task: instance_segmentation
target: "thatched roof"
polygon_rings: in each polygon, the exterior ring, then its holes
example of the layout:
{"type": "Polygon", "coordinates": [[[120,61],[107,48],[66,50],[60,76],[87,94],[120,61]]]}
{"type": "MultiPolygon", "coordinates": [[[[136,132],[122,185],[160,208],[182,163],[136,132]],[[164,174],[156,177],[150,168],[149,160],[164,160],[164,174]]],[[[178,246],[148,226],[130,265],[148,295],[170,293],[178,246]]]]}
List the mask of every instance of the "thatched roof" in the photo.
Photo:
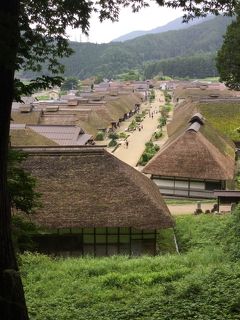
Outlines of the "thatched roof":
{"type": "Polygon", "coordinates": [[[186,98],[190,97],[195,101],[199,100],[200,99],[208,98],[209,99],[217,97],[220,98],[230,98],[238,95],[237,91],[230,90],[226,87],[222,87],[222,84],[216,85],[208,85],[208,88],[200,86],[195,86],[191,87],[191,84],[186,87],[186,85],[179,85],[174,91],[174,101],[177,101],[178,98],[186,98]]]}
{"type": "Polygon", "coordinates": [[[163,147],[150,161],[143,170],[144,173],[162,176],[181,177],[195,179],[224,180],[229,180],[233,179],[234,173],[234,167],[235,163],[234,158],[234,149],[231,144],[227,144],[225,140],[214,131],[207,123],[201,126],[198,122],[197,124],[198,128],[193,125],[197,123],[189,124],[184,128],[176,131],[169,139],[163,147]]]}
{"type": "Polygon", "coordinates": [[[48,228],[93,227],[132,227],[140,229],[151,229],[164,228],[172,226],[172,220],[168,209],[162,198],[158,189],[149,179],[133,168],[118,159],[103,149],[90,147],[86,148],[62,148],[28,149],[24,150],[30,155],[23,166],[37,178],[38,184],[38,190],[42,195],[43,207],[33,217],[34,221],[41,226],[48,228]]]}
{"type": "Polygon", "coordinates": [[[10,133],[11,145],[14,146],[52,146],[57,145],[57,143],[50,139],[32,130],[28,127],[27,126],[24,128],[20,128],[20,124],[18,129],[14,128],[13,131],[11,127],[10,133]]]}
{"type": "Polygon", "coordinates": [[[189,99],[184,102],[180,104],[176,107],[174,109],[173,117],[171,121],[167,126],[167,133],[170,138],[170,142],[178,137],[189,127],[189,123],[199,122],[201,125],[200,131],[219,151],[225,155],[229,155],[233,159],[235,155],[235,147],[233,143],[227,136],[220,132],[221,131],[216,130],[214,126],[210,124],[208,117],[203,117],[202,113],[200,113],[201,108],[199,107],[199,103],[190,101],[192,100],[189,99]]]}

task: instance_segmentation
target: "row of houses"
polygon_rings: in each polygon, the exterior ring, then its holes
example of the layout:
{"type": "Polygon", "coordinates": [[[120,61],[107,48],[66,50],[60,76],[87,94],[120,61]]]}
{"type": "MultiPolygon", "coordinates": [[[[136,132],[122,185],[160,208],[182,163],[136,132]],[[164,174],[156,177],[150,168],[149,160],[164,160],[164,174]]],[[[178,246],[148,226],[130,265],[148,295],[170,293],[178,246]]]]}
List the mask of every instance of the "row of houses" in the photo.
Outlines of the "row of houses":
{"type": "Polygon", "coordinates": [[[37,179],[37,190],[41,195],[42,205],[30,219],[42,230],[33,236],[36,243],[38,251],[65,255],[83,255],[106,256],[118,254],[132,255],[147,254],[154,255],[159,251],[158,242],[158,234],[160,229],[173,227],[174,223],[167,207],[158,189],[153,182],[141,173],[119,160],[102,148],[94,146],[84,146],[93,138],[74,122],[80,113],[85,115],[85,123],[89,125],[91,116],[95,119],[99,117],[107,120],[102,124],[97,124],[97,130],[101,127],[106,131],[105,123],[110,123],[110,128],[117,127],[119,123],[139,111],[140,103],[146,98],[139,93],[127,92],[123,87],[113,91],[113,87],[110,83],[111,94],[107,94],[102,90],[86,93],[80,98],[71,93],[62,100],[44,101],[32,101],[30,106],[13,107],[18,114],[13,114],[14,121],[11,127],[12,134],[22,131],[42,136],[49,141],[53,141],[44,147],[20,147],[28,156],[23,167],[37,179]],[[17,119],[29,119],[36,122],[17,124],[17,119]],[[110,112],[113,108],[119,112],[113,111],[117,118],[112,118],[110,112]]]}
{"type": "MultiPolygon", "coordinates": [[[[28,103],[13,105],[12,117],[13,121],[12,129],[14,129],[14,125],[22,124],[39,134],[49,131],[59,131],[67,132],[70,130],[75,131],[77,126],[80,133],[88,135],[90,141],[100,129],[106,132],[115,130],[118,126],[120,122],[125,120],[132,116],[139,111],[140,105],[143,100],[143,96],[138,93],[131,93],[112,96],[99,94],[84,98],[71,95],[68,99],[64,100],[39,101],[33,100],[28,103]]],[[[87,143],[86,140],[87,136],[85,135],[83,139],[78,139],[76,143],[84,142],[83,145],[87,143]]],[[[51,134],[47,134],[48,138],[51,134]]]]}
{"type": "MultiPolygon", "coordinates": [[[[235,146],[233,142],[214,128],[202,114],[197,111],[196,104],[191,100],[190,92],[199,97],[209,96],[209,91],[212,92],[213,88],[210,84],[202,94],[203,86],[195,82],[193,85],[177,88],[173,95],[175,100],[175,107],[172,120],[167,127],[167,131],[169,138],[160,150],[143,169],[143,173],[147,174],[155,183],[163,195],[170,196],[200,198],[215,198],[214,190],[224,190],[228,188],[234,188],[235,166],[235,146]],[[184,97],[184,101],[179,102],[180,93],[184,97]]],[[[225,92],[220,92],[221,89],[218,88],[219,95],[226,95],[225,92]]],[[[215,84],[213,90],[217,90],[215,84]]],[[[231,93],[227,92],[230,96],[231,93]]]]}
{"type": "MultiPolygon", "coordinates": [[[[48,131],[43,127],[40,131],[60,145],[58,139],[62,140],[65,133],[66,144],[62,147],[58,146],[27,148],[22,149],[29,154],[24,164],[24,168],[35,176],[38,182],[38,191],[42,196],[42,206],[31,219],[44,231],[33,237],[38,245],[38,250],[48,253],[83,255],[88,254],[96,256],[101,256],[119,254],[136,255],[143,254],[156,254],[158,250],[158,232],[163,228],[171,228],[174,224],[169,211],[161,195],[182,197],[203,198],[215,198],[214,190],[224,190],[231,184],[234,177],[235,163],[235,148],[232,142],[214,129],[203,116],[194,109],[191,104],[178,104],[174,111],[173,121],[167,125],[169,139],[156,155],[146,166],[143,170],[143,174],[119,160],[102,148],[73,146],[72,139],[82,133],[78,128],[69,127],[67,131],[59,126],[59,131],[48,131]]],[[[37,130],[35,126],[30,126],[31,130],[37,130]]]]}

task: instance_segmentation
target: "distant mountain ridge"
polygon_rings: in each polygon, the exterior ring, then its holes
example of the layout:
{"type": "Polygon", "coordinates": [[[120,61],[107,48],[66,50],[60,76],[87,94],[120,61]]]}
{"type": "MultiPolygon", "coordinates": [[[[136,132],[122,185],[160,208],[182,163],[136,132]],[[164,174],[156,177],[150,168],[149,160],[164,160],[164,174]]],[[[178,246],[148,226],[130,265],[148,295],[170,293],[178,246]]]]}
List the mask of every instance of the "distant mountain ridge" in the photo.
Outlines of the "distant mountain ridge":
{"type": "Polygon", "coordinates": [[[123,42],[134,39],[138,37],[150,34],[156,34],[174,30],[178,30],[185,29],[192,27],[192,26],[200,24],[210,20],[214,19],[214,16],[210,15],[204,18],[197,18],[188,22],[189,23],[183,23],[182,21],[182,17],[178,18],[162,26],[149,30],[139,30],[128,33],[117,38],[112,40],[111,42],[123,42]]]}
{"type": "MultiPolygon", "coordinates": [[[[162,74],[166,75],[184,77],[203,77],[216,75],[216,71],[214,59],[217,51],[221,46],[223,41],[223,36],[226,31],[227,26],[231,23],[232,18],[219,16],[200,24],[184,29],[176,31],[169,31],[157,34],[151,34],[135,38],[135,39],[123,42],[114,42],[102,44],[84,43],[71,42],[69,46],[74,50],[74,54],[67,58],[61,60],[65,68],[65,77],[74,76],[80,79],[84,79],[93,76],[99,76],[110,79],[117,78],[120,74],[128,72],[130,70],[138,70],[144,77],[149,78],[162,74]]],[[[29,71],[21,73],[20,77],[29,79],[37,75],[32,72],[29,71]]],[[[45,70],[44,74],[47,74],[45,65],[45,70]]]]}

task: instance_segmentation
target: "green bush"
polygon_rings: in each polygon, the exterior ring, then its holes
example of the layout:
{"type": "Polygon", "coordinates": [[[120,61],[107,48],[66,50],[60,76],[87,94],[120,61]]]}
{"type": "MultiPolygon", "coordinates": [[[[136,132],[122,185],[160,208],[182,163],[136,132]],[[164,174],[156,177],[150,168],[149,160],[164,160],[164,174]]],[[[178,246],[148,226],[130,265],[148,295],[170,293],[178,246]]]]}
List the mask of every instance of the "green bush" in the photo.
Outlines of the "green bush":
{"type": "Polygon", "coordinates": [[[169,94],[167,90],[164,90],[164,93],[165,101],[167,104],[170,103],[172,98],[170,92],[169,94]]]}
{"type": "Polygon", "coordinates": [[[124,132],[120,132],[119,134],[119,138],[122,139],[126,139],[128,136],[128,134],[124,132]]]}
{"type": "Polygon", "coordinates": [[[35,248],[35,244],[33,240],[32,239],[32,235],[38,233],[38,228],[31,222],[19,216],[13,216],[12,219],[12,235],[14,246],[16,250],[22,252],[32,250],[35,248]]]}
{"type": "Polygon", "coordinates": [[[149,160],[159,151],[160,147],[152,142],[153,141],[148,141],[150,142],[145,143],[145,148],[144,152],[140,158],[138,164],[141,165],[146,165],[149,160]]]}
{"type": "Polygon", "coordinates": [[[143,119],[142,119],[141,115],[137,115],[135,118],[136,122],[140,123],[143,119]]]}
{"type": "Polygon", "coordinates": [[[119,138],[119,135],[115,132],[111,132],[113,133],[109,133],[108,138],[110,139],[114,139],[115,140],[119,138]]]}
{"type": "Polygon", "coordinates": [[[239,260],[240,258],[240,205],[238,205],[238,206],[233,212],[230,220],[225,230],[225,244],[224,246],[226,251],[230,256],[231,258],[235,260],[239,260]]]}
{"type": "Polygon", "coordinates": [[[154,147],[154,145],[152,141],[148,141],[150,142],[146,142],[145,145],[146,149],[149,149],[154,147]]]}
{"type": "Polygon", "coordinates": [[[163,136],[163,132],[161,130],[157,130],[154,134],[155,135],[153,135],[155,140],[157,140],[163,136]]]}
{"type": "Polygon", "coordinates": [[[172,108],[172,105],[170,104],[165,104],[163,107],[163,109],[167,111],[168,112],[170,112],[172,108]]]}
{"type": "Polygon", "coordinates": [[[128,130],[131,130],[129,131],[134,130],[137,128],[137,124],[135,119],[134,118],[128,128],[128,130]]]}
{"type": "Polygon", "coordinates": [[[108,145],[109,147],[113,147],[117,145],[117,143],[116,139],[112,139],[109,143],[108,145]]]}
{"type": "Polygon", "coordinates": [[[102,131],[98,131],[95,138],[96,141],[103,141],[105,136],[105,133],[102,131]]]}
{"type": "Polygon", "coordinates": [[[167,121],[167,117],[165,116],[163,116],[159,118],[159,127],[161,128],[166,125],[167,121]]]}
{"type": "Polygon", "coordinates": [[[155,91],[152,89],[150,92],[149,99],[151,103],[155,98],[155,91]]]}

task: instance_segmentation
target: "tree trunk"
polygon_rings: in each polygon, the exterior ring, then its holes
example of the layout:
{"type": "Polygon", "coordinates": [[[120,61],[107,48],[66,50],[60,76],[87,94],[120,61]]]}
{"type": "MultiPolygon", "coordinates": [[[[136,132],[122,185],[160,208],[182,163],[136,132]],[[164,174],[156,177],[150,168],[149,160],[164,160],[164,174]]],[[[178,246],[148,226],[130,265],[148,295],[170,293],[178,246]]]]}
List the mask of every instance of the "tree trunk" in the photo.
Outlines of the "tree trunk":
{"type": "Polygon", "coordinates": [[[16,63],[16,58],[18,46],[19,32],[19,0],[7,0],[0,4],[0,41],[1,45],[0,58],[0,316],[1,320],[24,320],[28,319],[27,311],[22,284],[19,272],[11,237],[11,210],[7,187],[7,162],[9,139],[9,133],[11,110],[11,106],[14,94],[13,88],[14,86],[14,74],[16,63]]]}

